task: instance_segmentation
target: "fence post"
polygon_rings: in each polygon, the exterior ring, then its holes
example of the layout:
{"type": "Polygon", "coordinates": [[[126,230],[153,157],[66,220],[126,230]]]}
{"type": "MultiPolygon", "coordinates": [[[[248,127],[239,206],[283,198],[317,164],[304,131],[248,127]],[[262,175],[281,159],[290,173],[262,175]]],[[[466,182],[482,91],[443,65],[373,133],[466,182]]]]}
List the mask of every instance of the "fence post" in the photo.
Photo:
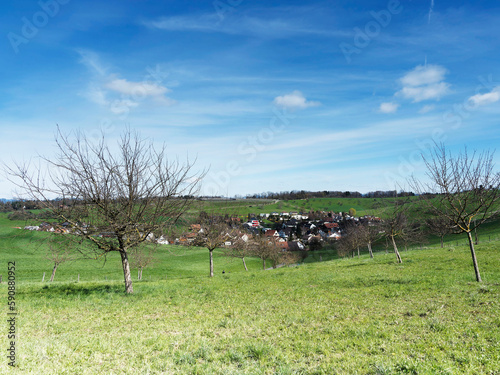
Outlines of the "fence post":
{"type": "Polygon", "coordinates": [[[42,281],[43,283],[44,281],[45,275],[45,271],[43,274],[42,281]]]}
{"type": "Polygon", "coordinates": [[[80,274],[78,274],[78,277],[77,282],[81,281],[80,280],[80,274]]]}

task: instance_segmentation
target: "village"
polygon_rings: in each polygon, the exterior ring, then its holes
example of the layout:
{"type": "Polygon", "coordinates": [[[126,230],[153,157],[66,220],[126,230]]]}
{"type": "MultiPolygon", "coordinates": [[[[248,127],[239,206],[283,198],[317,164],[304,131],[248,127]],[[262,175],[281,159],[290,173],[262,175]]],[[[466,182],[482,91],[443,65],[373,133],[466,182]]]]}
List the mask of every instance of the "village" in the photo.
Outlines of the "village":
{"type": "MultiPolygon", "coordinates": [[[[368,215],[358,217],[354,216],[351,208],[351,212],[311,211],[307,213],[295,212],[249,213],[246,219],[236,216],[228,217],[218,216],[216,217],[227,222],[228,232],[228,240],[224,242],[224,246],[230,247],[238,239],[246,242],[257,236],[263,236],[275,243],[284,250],[294,251],[305,250],[314,250],[322,247],[324,243],[331,243],[339,240],[346,235],[346,228],[361,225],[374,225],[382,221],[379,217],[368,215]],[[229,234],[229,228],[235,229],[229,234]]],[[[189,230],[179,235],[168,238],[162,235],[155,237],[152,233],[146,235],[148,241],[166,245],[173,244],[188,245],[193,244],[196,238],[203,234],[203,229],[200,223],[189,224],[189,230]]],[[[41,231],[65,234],[72,232],[72,224],[68,222],[61,223],[44,221],[37,225],[27,225],[23,229],[33,231],[41,231]]],[[[100,232],[98,237],[113,237],[113,233],[107,232],[100,232]]]]}
{"type": "MultiPolygon", "coordinates": [[[[224,246],[232,246],[233,242],[240,239],[246,242],[252,237],[263,236],[275,243],[284,250],[294,251],[319,249],[326,243],[334,242],[345,236],[347,227],[355,227],[362,224],[367,225],[373,225],[382,221],[379,217],[367,215],[359,217],[351,215],[347,212],[319,211],[312,211],[307,213],[291,212],[277,212],[256,214],[252,213],[248,214],[247,219],[243,224],[241,217],[232,217],[227,220],[229,227],[240,227],[232,239],[225,242],[224,246]]],[[[203,230],[201,224],[191,224],[190,232],[176,240],[177,243],[192,243],[203,230]]]]}

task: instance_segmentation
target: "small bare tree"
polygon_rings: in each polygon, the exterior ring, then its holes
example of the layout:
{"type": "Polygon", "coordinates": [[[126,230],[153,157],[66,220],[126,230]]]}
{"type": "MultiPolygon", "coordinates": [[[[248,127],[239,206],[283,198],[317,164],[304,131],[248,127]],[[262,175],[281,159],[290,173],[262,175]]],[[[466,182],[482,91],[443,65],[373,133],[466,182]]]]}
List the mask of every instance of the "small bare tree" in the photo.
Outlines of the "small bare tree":
{"type": "Polygon", "coordinates": [[[449,234],[453,233],[453,231],[456,226],[448,219],[444,217],[434,216],[429,218],[425,221],[426,225],[430,232],[440,238],[440,244],[441,248],[444,248],[444,237],[449,234]]]}
{"type": "Polygon", "coordinates": [[[370,257],[373,258],[372,244],[378,240],[381,236],[381,227],[379,223],[370,221],[361,224],[358,228],[358,235],[363,243],[367,246],[369,253],[370,257]]]}
{"type": "Polygon", "coordinates": [[[253,239],[251,246],[251,254],[261,259],[263,266],[263,270],[267,269],[266,268],[266,260],[271,260],[274,268],[278,263],[280,256],[283,251],[276,243],[273,239],[263,236],[258,236],[253,239]]]}
{"type": "Polygon", "coordinates": [[[390,240],[393,246],[394,252],[396,255],[398,263],[402,263],[402,259],[398,249],[396,239],[404,239],[412,229],[412,225],[409,219],[408,212],[409,205],[407,201],[395,200],[392,207],[385,212],[382,227],[385,232],[385,236],[390,240]]]}
{"type": "Polygon", "coordinates": [[[23,195],[37,202],[39,206],[51,212],[51,216],[71,224],[71,234],[77,238],[84,238],[92,245],[90,253],[86,251],[84,255],[97,259],[106,259],[106,255],[113,252],[120,253],[126,293],[133,293],[132,279],[130,272],[129,255],[130,251],[148,239],[152,233],[157,237],[165,233],[169,227],[173,225],[189,207],[199,189],[200,181],[205,172],[193,173],[193,163],[188,161],[184,163],[167,160],[165,145],[158,149],[135,133],[129,130],[125,131],[117,143],[117,148],[108,146],[103,135],[100,140],[94,142],[78,131],[74,137],[65,135],[58,129],[56,136],[57,154],[54,158],[42,157],[40,165],[20,164],[6,168],[11,178],[22,190],[23,195]],[[50,200],[58,197],[57,204],[50,200]]]}
{"type": "Polygon", "coordinates": [[[228,241],[232,240],[234,235],[233,230],[222,217],[214,214],[210,214],[202,213],[200,216],[200,229],[194,240],[193,245],[205,247],[209,250],[210,272],[210,277],[214,277],[213,251],[217,248],[223,246],[228,241]]]}
{"type": "Polygon", "coordinates": [[[345,227],[344,233],[339,241],[340,254],[341,253],[354,257],[355,252],[357,249],[358,257],[360,257],[360,247],[365,244],[363,228],[355,224],[350,224],[345,227]]]}
{"type": "Polygon", "coordinates": [[[132,268],[137,268],[138,272],[138,280],[142,280],[143,270],[149,266],[154,262],[155,258],[155,253],[157,249],[157,244],[150,244],[145,247],[143,245],[135,247],[130,250],[130,264],[132,268]]]}
{"type": "Polygon", "coordinates": [[[231,246],[224,248],[224,255],[231,258],[237,258],[242,260],[245,271],[249,271],[248,270],[245,259],[246,257],[251,255],[251,243],[249,239],[245,240],[241,234],[237,232],[237,238],[233,238],[231,246]]]}
{"type": "Polygon", "coordinates": [[[68,241],[67,236],[60,234],[52,234],[47,241],[46,248],[46,253],[45,258],[53,263],[52,273],[50,278],[50,282],[54,282],[55,275],[58,267],[63,263],[69,262],[75,260],[75,253],[71,247],[73,245],[72,241],[68,241]]]}
{"type": "Polygon", "coordinates": [[[416,178],[411,178],[412,189],[421,196],[422,200],[435,215],[451,222],[455,233],[466,233],[468,238],[476,280],[482,282],[478,265],[472,236],[472,232],[492,216],[499,207],[500,191],[500,173],[494,171],[493,152],[487,151],[480,153],[475,152],[469,153],[466,148],[455,156],[448,152],[443,144],[436,144],[429,157],[423,157],[427,169],[428,183],[419,182],[416,178]],[[431,193],[435,196],[427,194],[423,193],[431,193]]]}

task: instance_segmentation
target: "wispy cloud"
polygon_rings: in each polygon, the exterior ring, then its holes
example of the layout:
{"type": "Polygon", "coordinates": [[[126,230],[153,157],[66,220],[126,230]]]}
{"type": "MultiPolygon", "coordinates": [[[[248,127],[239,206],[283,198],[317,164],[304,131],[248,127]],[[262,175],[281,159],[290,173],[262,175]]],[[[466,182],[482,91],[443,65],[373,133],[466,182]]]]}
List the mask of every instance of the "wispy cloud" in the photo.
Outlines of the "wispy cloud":
{"type": "Polygon", "coordinates": [[[424,105],[419,111],[420,114],[425,114],[435,109],[435,105],[424,105]]]}
{"type": "Polygon", "coordinates": [[[129,113],[130,109],[138,107],[141,102],[149,99],[157,105],[164,106],[170,106],[176,102],[164,95],[172,91],[160,83],[153,80],[147,79],[143,81],[132,81],[122,78],[115,77],[116,75],[107,73],[110,69],[104,68],[98,55],[94,52],[86,50],[79,50],[80,57],[80,62],[88,68],[94,77],[83,96],[92,102],[108,110],[115,115],[120,115],[129,113]]]}
{"type": "Polygon", "coordinates": [[[439,100],[442,96],[447,95],[450,91],[450,85],[443,80],[447,72],[447,71],[444,67],[437,65],[419,65],[400,79],[400,81],[403,87],[397,94],[403,96],[404,98],[411,99],[415,102],[419,102],[427,100],[439,100]]]}
{"type": "Polygon", "coordinates": [[[107,74],[107,69],[103,65],[100,60],[99,56],[95,53],[91,51],[83,49],[78,49],[77,52],[80,56],[80,62],[93,72],[99,74],[97,75],[103,76],[107,74]]]}
{"type": "Polygon", "coordinates": [[[399,104],[391,102],[390,102],[381,103],[381,104],[379,108],[379,112],[388,114],[391,113],[395,113],[397,110],[399,106],[399,104]]]}
{"type": "Polygon", "coordinates": [[[286,95],[276,97],[273,102],[276,106],[293,110],[300,109],[305,109],[311,107],[319,106],[321,103],[314,101],[308,101],[300,91],[296,90],[286,95]]]}
{"type": "Polygon", "coordinates": [[[431,0],[430,9],[429,7],[428,16],[428,24],[430,24],[431,18],[432,13],[434,8],[434,0],[431,0]]]}
{"type": "Polygon", "coordinates": [[[149,28],[170,31],[184,31],[207,32],[237,35],[256,35],[261,37],[274,38],[280,38],[295,35],[303,34],[307,35],[342,36],[351,35],[347,32],[342,30],[327,30],[315,27],[314,24],[309,24],[301,17],[285,19],[280,17],[272,18],[273,17],[264,18],[248,16],[239,16],[235,15],[221,23],[219,17],[215,14],[205,14],[167,17],[163,17],[153,20],[143,20],[141,24],[149,28]]]}
{"type": "Polygon", "coordinates": [[[136,82],[128,81],[125,79],[115,79],[106,84],[107,88],[116,92],[126,95],[145,97],[146,96],[161,96],[170,91],[170,90],[165,87],[159,85],[154,83],[144,82],[136,82]]]}

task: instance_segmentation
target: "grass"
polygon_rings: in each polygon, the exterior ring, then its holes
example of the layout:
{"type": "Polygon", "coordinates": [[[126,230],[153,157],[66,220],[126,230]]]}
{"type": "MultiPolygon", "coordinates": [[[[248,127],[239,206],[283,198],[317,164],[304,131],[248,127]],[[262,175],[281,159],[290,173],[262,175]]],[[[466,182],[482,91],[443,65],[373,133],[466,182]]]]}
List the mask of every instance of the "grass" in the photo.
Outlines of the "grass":
{"type": "MultiPolygon", "coordinates": [[[[144,271],[145,280],[134,284],[134,295],[125,295],[118,259],[110,259],[102,269],[89,262],[62,264],[54,283],[41,283],[40,270],[50,268],[50,262],[45,261],[29,236],[12,237],[15,233],[0,216],[0,258],[6,270],[8,260],[15,260],[18,265],[16,302],[19,307],[17,348],[18,366],[14,369],[7,369],[7,360],[0,361],[0,373],[37,374],[382,374],[500,374],[500,271],[499,242],[481,242],[476,251],[484,283],[475,283],[468,247],[462,245],[449,249],[432,248],[402,252],[404,264],[396,264],[394,254],[376,253],[374,260],[365,255],[360,258],[325,261],[261,272],[259,261],[250,260],[251,270],[245,273],[241,264],[219,256],[215,258],[216,277],[208,279],[208,250],[190,250],[178,256],[165,252],[151,270],[144,271]],[[74,273],[80,272],[81,281],[76,283],[74,273]],[[221,267],[227,267],[225,275],[221,273],[221,267]]],[[[2,283],[0,289],[6,297],[6,284],[2,283]]],[[[3,342],[7,345],[6,332],[3,342]]]]}
{"type": "Polygon", "coordinates": [[[394,198],[387,199],[385,198],[311,198],[309,199],[281,200],[277,201],[272,199],[250,199],[231,201],[207,201],[199,202],[194,211],[203,210],[210,212],[235,214],[246,217],[250,213],[258,214],[260,213],[283,212],[290,212],[294,211],[298,212],[321,211],[348,212],[350,208],[355,208],[357,217],[367,214],[377,214],[383,212],[384,208],[394,200],[394,198]]]}

